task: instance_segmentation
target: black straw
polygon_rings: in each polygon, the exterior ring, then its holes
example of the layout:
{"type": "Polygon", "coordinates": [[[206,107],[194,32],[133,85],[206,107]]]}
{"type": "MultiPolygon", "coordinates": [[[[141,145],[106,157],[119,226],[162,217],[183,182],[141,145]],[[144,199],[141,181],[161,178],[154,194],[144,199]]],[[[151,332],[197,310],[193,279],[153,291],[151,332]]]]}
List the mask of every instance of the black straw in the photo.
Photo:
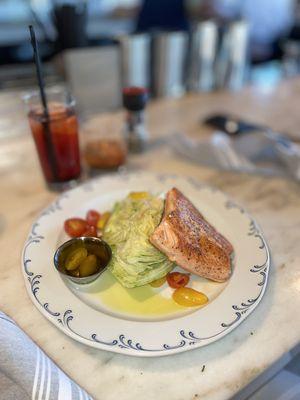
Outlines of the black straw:
{"type": "Polygon", "coordinates": [[[37,76],[39,88],[41,102],[43,106],[44,116],[44,128],[46,143],[47,148],[49,157],[49,161],[53,175],[54,180],[57,180],[57,170],[56,166],[55,153],[50,130],[49,125],[49,114],[46,95],[45,92],[45,87],[43,78],[41,62],[40,58],[38,45],[34,29],[32,25],[29,25],[29,29],[31,38],[31,43],[33,50],[37,76]]]}
{"type": "Polygon", "coordinates": [[[42,70],[38,46],[34,29],[32,25],[29,26],[29,27],[31,39],[31,44],[33,49],[37,75],[40,92],[41,101],[43,105],[44,111],[45,116],[48,116],[48,109],[45,91],[44,88],[45,87],[43,78],[42,74],[42,70]]]}

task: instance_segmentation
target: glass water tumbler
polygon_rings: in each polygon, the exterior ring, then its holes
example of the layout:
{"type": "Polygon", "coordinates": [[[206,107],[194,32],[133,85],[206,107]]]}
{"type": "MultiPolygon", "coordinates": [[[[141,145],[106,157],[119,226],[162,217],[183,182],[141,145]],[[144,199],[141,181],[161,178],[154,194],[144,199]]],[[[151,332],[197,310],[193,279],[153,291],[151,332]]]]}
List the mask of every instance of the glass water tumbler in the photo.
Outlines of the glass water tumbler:
{"type": "Polygon", "coordinates": [[[65,89],[60,88],[46,89],[47,105],[46,113],[40,101],[39,91],[32,92],[24,96],[24,100],[27,106],[28,117],[31,130],[38,154],[42,170],[46,181],[49,185],[54,187],[58,184],[62,184],[79,179],[81,171],[78,130],[78,123],[75,111],[75,101],[65,89]]]}

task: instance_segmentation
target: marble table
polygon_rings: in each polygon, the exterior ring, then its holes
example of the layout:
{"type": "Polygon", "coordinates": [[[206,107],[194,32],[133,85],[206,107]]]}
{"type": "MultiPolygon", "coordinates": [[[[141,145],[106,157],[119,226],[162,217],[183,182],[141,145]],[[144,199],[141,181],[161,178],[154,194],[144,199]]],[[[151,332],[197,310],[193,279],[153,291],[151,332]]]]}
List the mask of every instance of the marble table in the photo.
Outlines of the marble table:
{"type": "MultiPolygon", "coordinates": [[[[255,311],[234,331],[222,339],[208,346],[176,355],[159,358],[136,358],[93,349],[76,342],[59,331],[39,313],[27,295],[22,276],[20,258],[24,241],[33,219],[56,195],[45,188],[31,137],[27,128],[15,133],[12,124],[8,125],[12,127],[11,137],[7,132],[0,141],[0,251],[2,257],[0,265],[0,308],[13,318],[30,337],[68,374],[88,391],[95,399],[104,400],[166,400],[221,400],[230,398],[295,348],[300,343],[300,185],[294,182],[277,178],[267,178],[212,170],[177,158],[166,144],[154,148],[144,155],[131,158],[128,168],[172,172],[191,175],[200,180],[216,186],[247,208],[260,224],[268,241],[272,254],[272,264],[268,286],[264,297],[255,311]]],[[[299,122],[300,79],[285,82],[276,88],[248,88],[239,93],[190,94],[181,99],[161,100],[150,105],[147,112],[149,129],[153,137],[162,137],[179,130],[196,135],[210,134],[199,127],[199,121],[203,116],[218,110],[235,112],[254,121],[265,123],[288,133],[296,139],[300,139],[299,122]]],[[[123,115],[118,114],[99,116],[89,123],[88,131],[94,127],[119,127],[123,115]]],[[[22,121],[22,116],[17,109],[15,115],[11,113],[12,121],[22,121]]],[[[0,96],[0,108],[5,100],[0,96]]],[[[1,114],[0,121],[7,115],[1,114]]]]}

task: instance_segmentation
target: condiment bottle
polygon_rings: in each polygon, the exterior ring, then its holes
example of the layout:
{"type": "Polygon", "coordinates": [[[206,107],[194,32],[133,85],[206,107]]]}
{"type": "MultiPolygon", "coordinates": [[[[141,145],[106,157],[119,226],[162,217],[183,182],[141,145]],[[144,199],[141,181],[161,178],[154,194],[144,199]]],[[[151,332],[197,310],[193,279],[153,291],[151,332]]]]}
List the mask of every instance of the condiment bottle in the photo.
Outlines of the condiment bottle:
{"type": "Polygon", "coordinates": [[[144,122],[144,111],[147,101],[148,97],[148,93],[146,89],[141,87],[128,87],[123,89],[123,107],[127,110],[125,127],[124,132],[125,139],[127,143],[128,150],[133,153],[137,153],[142,152],[145,148],[148,141],[149,136],[144,122]]]}

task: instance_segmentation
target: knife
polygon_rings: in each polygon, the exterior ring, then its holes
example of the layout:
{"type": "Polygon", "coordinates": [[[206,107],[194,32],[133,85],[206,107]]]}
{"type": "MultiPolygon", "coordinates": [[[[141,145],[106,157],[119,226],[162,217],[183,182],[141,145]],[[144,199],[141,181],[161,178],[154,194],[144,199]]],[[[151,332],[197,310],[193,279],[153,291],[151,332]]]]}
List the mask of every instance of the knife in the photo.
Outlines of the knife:
{"type": "Polygon", "coordinates": [[[211,126],[220,130],[224,132],[230,136],[236,136],[245,133],[249,133],[252,131],[260,131],[266,135],[271,140],[288,148],[294,143],[283,134],[279,134],[268,127],[263,125],[250,123],[233,116],[225,114],[216,114],[208,117],[203,120],[204,124],[211,126]]]}
{"type": "Polygon", "coordinates": [[[216,114],[208,117],[203,120],[204,124],[211,126],[220,130],[226,133],[231,136],[235,136],[243,133],[247,133],[251,131],[264,131],[270,129],[265,126],[246,122],[233,116],[225,114],[216,114]]]}

